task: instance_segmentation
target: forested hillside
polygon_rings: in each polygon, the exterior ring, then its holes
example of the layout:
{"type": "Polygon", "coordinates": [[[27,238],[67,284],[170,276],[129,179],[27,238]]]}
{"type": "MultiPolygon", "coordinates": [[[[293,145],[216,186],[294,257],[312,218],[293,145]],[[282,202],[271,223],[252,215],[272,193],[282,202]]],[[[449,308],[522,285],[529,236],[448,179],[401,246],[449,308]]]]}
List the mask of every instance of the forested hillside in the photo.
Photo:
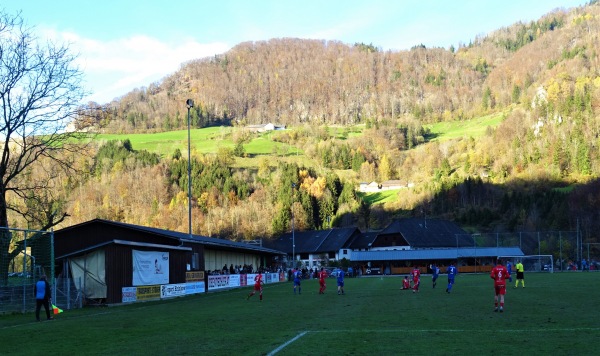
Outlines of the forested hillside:
{"type": "MultiPolygon", "coordinates": [[[[407,51],[383,51],[372,44],[356,44],[287,38],[240,44],[227,53],[186,63],[174,74],[104,105],[90,103],[86,111],[104,132],[121,133],[156,132],[187,128],[186,98],[197,103],[190,111],[193,127],[234,126],[230,139],[236,142],[235,150],[223,148],[216,154],[193,153],[194,233],[237,239],[267,237],[289,230],[293,208],[298,229],[355,225],[363,229],[384,227],[394,216],[427,214],[452,219],[480,230],[574,230],[578,222],[591,240],[598,229],[600,159],[598,152],[600,129],[600,65],[599,60],[600,6],[595,1],[586,6],[567,10],[559,9],[534,22],[513,24],[454,48],[426,48],[420,44],[407,51]],[[293,147],[312,163],[310,167],[300,166],[286,152],[266,155],[253,167],[234,168],[235,161],[247,156],[243,146],[262,136],[243,130],[244,125],[270,122],[289,126],[267,138],[293,147]],[[486,115],[500,115],[500,125],[487,127],[486,135],[439,141],[427,128],[432,123],[470,120],[486,115]],[[400,190],[396,201],[369,206],[355,193],[358,183],[394,179],[414,184],[414,188],[400,190]],[[332,127],[341,128],[341,134],[331,132],[332,127]]],[[[61,198],[71,217],[65,225],[99,217],[180,230],[187,228],[187,156],[177,151],[156,158],[125,143],[111,143],[80,164],[89,166],[89,173],[61,198]]]]}

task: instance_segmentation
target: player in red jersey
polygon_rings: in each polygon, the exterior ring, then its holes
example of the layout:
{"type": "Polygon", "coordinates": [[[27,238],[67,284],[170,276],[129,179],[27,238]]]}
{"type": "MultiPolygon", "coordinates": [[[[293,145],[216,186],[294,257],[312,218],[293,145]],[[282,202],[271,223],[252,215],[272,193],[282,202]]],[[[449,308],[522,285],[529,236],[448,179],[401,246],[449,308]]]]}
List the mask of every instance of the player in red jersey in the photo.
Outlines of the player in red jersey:
{"type": "Polygon", "coordinates": [[[254,279],[255,283],[254,286],[254,290],[247,296],[247,300],[251,297],[258,291],[259,293],[260,301],[262,301],[263,297],[262,290],[263,290],[262,286],[263,284],[262,275],[260,271],[257,274],[254,279]]]}
{"type": "Polygon", "coordinates": [[[326,290],[326,285],[325,280],[327,276],[327,272],[323,269],[325,268],[321,268],[321,270],[319,274],[319,286],[320,284],[319,294],[324,294],[325,288],[326,290]]]}
{"type": "Polygon", "coordinates": [[[505,266],[502,265],[502,260],[498,259],[495,267],[491,270],[490,277],[494,280],[495,296],[495,307],[494,312],[503,312],[504,301],[504,297],[506,292],[506,284],[505,280],[509,278],[509,274],[505,266]]]}
{"type": "Polygon", "coordinates": [[[419,291],[420,277],[421,272],[418,266],[415,266],[411,273],[411,274],[413,278],[413,293],[417,292],[419,291]]]}
{"type": "Polygon", "coordinates": [[[403,282],[402,290],[409,290],[410,288],[410,282],[407,275],[406,277],[405,275],[403,282]]]}

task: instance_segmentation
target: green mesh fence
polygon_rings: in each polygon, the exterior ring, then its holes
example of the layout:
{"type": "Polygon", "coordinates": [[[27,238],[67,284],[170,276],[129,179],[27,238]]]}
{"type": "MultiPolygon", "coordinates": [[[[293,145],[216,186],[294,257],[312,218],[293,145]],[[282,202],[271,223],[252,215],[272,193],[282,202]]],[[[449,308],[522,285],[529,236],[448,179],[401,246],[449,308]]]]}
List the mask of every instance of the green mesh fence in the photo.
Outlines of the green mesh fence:
{"type": "Polygon", "coordinates": [[[39,279],[41,275],[46,275],[49,283],[54,286],[55,267],[54,256],[54,237],[52,231],[43,231],[8,228],[0,228],[0,313],[28,312],[35,309],[34,285],[39,279]]]}

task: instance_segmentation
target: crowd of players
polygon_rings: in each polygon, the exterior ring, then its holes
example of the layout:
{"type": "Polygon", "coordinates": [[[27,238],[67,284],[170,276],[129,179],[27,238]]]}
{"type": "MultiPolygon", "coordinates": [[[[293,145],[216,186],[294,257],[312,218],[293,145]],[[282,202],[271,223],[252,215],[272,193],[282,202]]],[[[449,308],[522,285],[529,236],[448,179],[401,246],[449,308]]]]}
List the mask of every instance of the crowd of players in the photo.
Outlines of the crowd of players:
{"type": "MultiPolygon", "coordinates": [[[[512,267],[509,262],[505,267],[502,260],[498,259],[495,266],[490,273],[490,277],[494,282],[494,312],[498,312],[502,313],[504,310],[504,297],[506,293],[506,280],[512,281],[512,267]]],[[[402,290],[412,290],[413,293],[418,293],[421,282],[421,271],[419,266],[415,266],[411,272],[412,281],[405,275],[402,284],[402,290]]],[[[300,295],[302,291],[302,281],[304,274],[302,270],[298,269],[294,269],[289,271],[293,280],[293,293],[300,295]]],[[[454,264],[450,263],[446,270],[448,280],[447,282],[446,293],[450,294],[452,290],[458,270],[454,264]]],[[[254,290],[247,296],[247,300],[259,291],[259,300],[262,301],[262,296],[263,284],[261,271],[259,271],[254,280],[254,290]]],[[[321,268],[319,272],[315,272],[319,279],[319,294],[325,294],[326,286],[327,271],[321,268]]],[[[344,284],[345,272],[340,269],[336,277],[338,295],[345,295],[344,284]]],[[[524,278],[524,269],[520,260],[515,267],[517,274],[516,283],[514,287],[516,289],[520,280],[523,288],[525,287],[524,278]]],[[[432,272],[432,288],[436,287],[438,278],[441,270],[435,265],[429,265],[432,272]]]]}

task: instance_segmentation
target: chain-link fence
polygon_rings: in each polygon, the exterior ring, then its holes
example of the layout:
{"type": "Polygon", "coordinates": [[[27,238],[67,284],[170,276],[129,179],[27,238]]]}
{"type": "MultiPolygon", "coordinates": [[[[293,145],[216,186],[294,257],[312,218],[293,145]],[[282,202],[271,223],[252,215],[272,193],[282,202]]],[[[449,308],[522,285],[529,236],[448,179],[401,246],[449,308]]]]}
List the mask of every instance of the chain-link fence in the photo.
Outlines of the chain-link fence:
{"type": "Polygon", "coordinates": [[[34,284],[45,274],[52,288],[52,300],[55,305],[62,309],[78,306],[76,288],[68,288],[74,285],[72,281],[67,282],[55,279],[54,240],[54,235],[52,231],[44,231],[9,228],[0,228],[0,313],[23,313],[35,310],[35,303],[34,284]]]}

